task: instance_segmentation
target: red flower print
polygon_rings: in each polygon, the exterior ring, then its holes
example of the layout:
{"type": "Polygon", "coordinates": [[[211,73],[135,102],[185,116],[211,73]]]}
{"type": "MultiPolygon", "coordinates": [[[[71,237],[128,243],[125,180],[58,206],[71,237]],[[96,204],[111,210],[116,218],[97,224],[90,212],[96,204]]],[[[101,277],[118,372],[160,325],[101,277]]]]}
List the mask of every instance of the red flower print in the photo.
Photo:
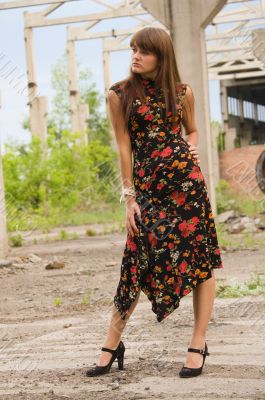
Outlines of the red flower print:
{"type": "Polygon", "coordinates": [[[169,243],[168,245],[169,249],[174,249],[175,245],[174,247],[174,243],[169,243]]]}
{"type": "Polygon", "coordinates": [[[185,219],[183,222],[181,222],[178,226],[181,232],[182,232],[182,236],[185,237],[189,236],[189,225],[185,219]]]}
{"type": "Polygon", "coordinates": [[[127,244],[130,250],[134,252],[138,249],[137,248],[136,244],[134,240],[135,239],[130,236],[127,240],[127,244]]]}
{"type": "Polygon", "coordinates": [[[159,217],[162,218],[166,218],[166,213],[162,211],[159,212],[159,217]]]}
{"type": "Polygon", "coordinates": [[[196,226],[192,223],[188,222],[192,220],[185,221],[187,220],[183,220],[178,226],[181,232],[183,237],[188,237],[190,233],[194,231],[196,228],[196,226]]]}
{"type": "Polygon", "coordinates": [[[176,284],[174,288],[174,292],[177,294],[181,293],[180,292],[180,286],[176,284]]]}
{"type": "Polygon", "coordinates": [[[188,288],[184,290],[183,293],[184,296],[190,293],[191,290],[188,288]]]}
{"type": "Polygon", "coordinates": [[[152,121],[154,117],[152,114],[149,114],[145,116],[144,119],[150,121],[152,121]]]}
{"type": "Polygon", "coordinates": [[[134,274],[136,273],[136,266],[131,266],[130,271],[133,275],[134,274]]]}
{"type": "Polygon", "coordinates": [[[196,230],[196,225],[192,223],[187,224],[189,225],[189,229],[191,233],[192,232],[196,230]]]}
{"type": "Polygon", "coordinates": [[[164,187],[164,183],[160,182],[157,186],[157,189],[160,190],[164,187]]]}
{"type": "Polygon", "coordinates": [[[151,245],[154,246],[157,244],[157,240],[153,235],[151,231],[149,234],[148,232],[148,239],[151,245]]]}
{"type": "Polygon", "coordinates": [[[142,177],[144,176],[145,172],[143,169],[140,169],[138,173],[139,176],[142,177]]]}
{"type": "Polygon", "coordinates": [[[156,157],[160,155],[160,151],[158,150],[154,150],[151,155],[151,159],[152,158],[156,157]]]}
{"type": "Polygon", "coordinates": [[[196,236],[196,240],[198,241],[202,241],[203,237],[204,236],[200,234],[196,236]]]}
{"type": "Polygon", "coordinates": [[[146,282],[150,282],[152,279],[152,274],[148,274],[146,280],[146,282]]]}
{"type": "Polygon", "coordinates": [[[192,172],[187,176],[193,179],[198,179],[200,182],[200,180],[204,180],[203,176],[201,172],[197,166],[195,166],[192,168],[193,172],[192,172]]]}
{"type": "Polygon", "coordinates": [[[177,191],[178,195],[176,199],[177,201],[178,206],[179,205],[183,205],[185,202],[186,198],[186,194],[183,192],[178,193],[177,191]]]}
{"type": "Polygon", "coordinates": [[[171,194],[171,198],[173,199],[177,199],[178,197],[178,191],[173,191],[171,194]]]}
{"type": "Polygon", "coordinates": [[[195,216],[196,217],[192,217],[191,219],[196,225],[199,221],[199,218],[195,216]]]}
{"type": "Polygon", "coordinates": [[[137,112],[141,114],[144,113],[145,113],[150,110],[150,107],[146,106],[147,105],[143,105],[139,107],[137,111],[137,112]]]}
{"type": "Polygon", "coordinates": [[[174,128],[173,131],[174,133],[178,133],[180,131],[180,127],[178,126],[174,128]]]}
{"type": "Polygon", "coordinates": [[[187,267],[188,265],[186,261],[183,261],[179,266],[180,272],[182,273],[186,273],[187,267]]]}
{"type": "Polygon", "coordinates": [[[170,155],[172,152],[173,151],[171,147],[169,146],[168,146],[159,154],[163,157],[166,157],[170,155]]]}
{"type": "Polygon", "coordinates": [[[147,190],[150,188],[151,184],[150,180],[149,182],[146,182],[145,187],[147,190]]]}

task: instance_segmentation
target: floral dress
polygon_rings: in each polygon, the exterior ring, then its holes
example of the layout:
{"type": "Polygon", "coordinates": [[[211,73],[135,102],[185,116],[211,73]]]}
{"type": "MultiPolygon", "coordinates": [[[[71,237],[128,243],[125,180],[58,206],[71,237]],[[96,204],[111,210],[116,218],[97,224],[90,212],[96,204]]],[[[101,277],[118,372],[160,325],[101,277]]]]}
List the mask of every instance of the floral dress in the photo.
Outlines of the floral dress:
{"type": "MultiPolygon", "coordinates": [[[[123,320],[138,293],[141,289],[150,301],[159,323],[178,307],[181,299],[201,283],[212,277],[212,268],[223,268],[212,209],[207,192],[207,187],[198,162],[191,153],[188,145],[181,135],[182,107],[187,85],[183,83],[176,89],[177,97],[176,107],[178,111],[176,128],[172,129],[172,117],[169,111],[165,116],[165,102],[162,89],[157,86],[154,80],[141,77],[146,96],[143,104],[138,97],[134,100],[128,126],[133,155],[133,182],[136,194],[136,199],[141,211],[141,220],[134,214],[139,233],[131,237],[128,232],[122,259],[120,275],[114,302],[123,320]]],[[[122,80],[109,87],[120,97],[123,89],[122,80]]]]}

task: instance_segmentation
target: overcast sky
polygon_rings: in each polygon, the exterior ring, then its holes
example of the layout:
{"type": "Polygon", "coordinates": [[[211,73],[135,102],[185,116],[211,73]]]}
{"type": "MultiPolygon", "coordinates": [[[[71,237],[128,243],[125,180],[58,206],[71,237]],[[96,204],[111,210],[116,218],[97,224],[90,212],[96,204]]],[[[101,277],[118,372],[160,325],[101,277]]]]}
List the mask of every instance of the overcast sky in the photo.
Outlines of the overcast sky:
{"type": "MultiPolygon", "coordinates": [[[[21,75],[19,86],[20,91],[12,86],[8,79],[0,77],[1,98],[0,123],[1,144],[10,139],[17,142],[25,142],[30,140],[30,132],[22,129],[21,125],[24,118],[28,116],[27,95],[26,84],[27,86],[23,24],[23,11],[35,12],[41,10],[46,6],[0,11],[0,75],[4,64],[9,63],[9,69],[16,68],[16,76],[21,75]]],[[[64,54],[66,39],[66,25],[34,29],[34,41],[38,89],[38,93],[43,96],[47,96],[50,105],[53,94],[51,86],[51,66],[64,54]]],[[[77,59],[82,66],[89,69],[92,75],[92,80],[103,95],[103,81],[102,48],[101,39],[76,42],[77,59]]],[[[107,9],[88,0],[82,1],[77,0],[64,5],[52,14],[52,18],[66,16],[88,14],[103,11],[107,9]]],[[[129,68],[130,54],[127,50],[111,53],[111,83],[117,81],[126,76],[129,68]]],[[[211,110],[211,119],[221,121],[219,89],[219,81],[209,81],[209,87],[211,110]]],[[[120,18],[105,20],[92,30],[99,31],[115,28],[124,28],[135,25],[133,18],[120,18]]]]}

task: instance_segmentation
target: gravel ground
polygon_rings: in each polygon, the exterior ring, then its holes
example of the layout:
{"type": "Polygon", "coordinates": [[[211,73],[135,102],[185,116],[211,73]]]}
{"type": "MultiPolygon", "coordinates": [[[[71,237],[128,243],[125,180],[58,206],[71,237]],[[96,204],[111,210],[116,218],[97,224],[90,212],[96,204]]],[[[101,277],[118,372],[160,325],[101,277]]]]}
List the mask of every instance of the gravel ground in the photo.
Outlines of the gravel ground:
{"type": "MultiPolygon", "coordinates": [[[[0,324],[1,335],[0,370],[0,399],[58,400],[63,399],[89,400],[174,399],[265,399],[265,344],[264,296],[247,296],[239,298],[216,298],[207,334],[207,342],[210,354],[206,359],[202,375],[192,379],[179,379],[178,372],[184,362],[193,324],[192,293],[181,299],[180,307],[163,321],[159,323],[151,309],[151,304],[142,292],[137,306],[123,333],[123,339],[126,348],[123,372],[119,371],[115,361],[110,373],[101,377],[89,378],[85,376],[85,370],[96,363],[108,326],[113,298],[119,278],[120,264],[125,241],[125,233],[111,233],[113,234],[12,248],[9,257],[16,261],[12,266],[0,268],[1,305],[0,324]],[[63,269],[46,270],[45,265],[55,260],[66,263],[63,269]],[[54,298],[62,298],[61,306],[54,306],[54,298]],[[41,258],[29,262],[28,257],[33,254],[41,258]]],[[[243,250],[223,253],[224,269],[216,271],[217,282],[245,281],[253,273],[265,273],[265,247],[254,250],[243,250]]]]}

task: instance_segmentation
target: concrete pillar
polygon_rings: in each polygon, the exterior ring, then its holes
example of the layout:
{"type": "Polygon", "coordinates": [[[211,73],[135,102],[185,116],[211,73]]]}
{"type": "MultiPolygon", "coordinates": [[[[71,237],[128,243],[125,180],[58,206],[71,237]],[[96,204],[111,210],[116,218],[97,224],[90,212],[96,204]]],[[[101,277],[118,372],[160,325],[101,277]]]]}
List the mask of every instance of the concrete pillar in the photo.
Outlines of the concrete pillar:
{"type": "Polygon", "coordinates": [[[213,183],[214,185],[214,189],[217,186],[220,178],[219,161],[218,144],[219,127],[217,124],[213,124],[211,127],[211,137],[212,141],[211,142],[213,157],[213,167],[215,172],[214,177],[213,183]]]}
{"type": "Polygon", "coordinates": [[[67,48],[68,68],[70,97],[70,103],[71,123],[73,132],[79,131],[78,105],[79,103],[79,95],[77,85],[77,73],[76,58],[74,41],[68,39],[67,44],[67,48]]]}
{"type": "Polygon", "coordinates": [[[254,117],[255,125],[258,125],[259,121],[258,120],[258,110],[257,103],[253,103],[254,113],[254,117]]]}
{"type": "Polygon", "coordinates": [[[81,104],[78,88],[77,73],[77,67],[75,47],[75,42],[69,39],[69,27],[68,29],[67,52],[68,68],[70,99],[70,109],[71,127],[73,132],[80,132],[84,134],[82,140],[86,145],[88,141],[86,131],[86,120],[89,115],[89,110],[87,104],[81,104]]]}
{"type": "MultiPolygon", "coordinates": [[[[30,126],[31,134],[39,136],[43,145],[43,148],[45,148],[47,137],[47,126],[46,122],[47,112],[47,100],[43,97],[38,97],[38,92],[36,80],[36,72],[34,55],[33,36],[33,28],[24,28],[24,35],[26,55],[27,72],[28,82],[28,106],[29,104],[30,126]]],[[[24,12],[24,18],[26,19],[27,12],[24,12]]]]}
{"type": "Polygon", "coordinates": [[[176,55],[176,58],[182,82],[188,83],[192,88],[194,93],[196,104],[196,119],[200,138],[198,147],[201,161],[200,165],[207,184],[213,212],[216,213],[216,201],[213,177],[214,173],[212,156],[210,118],[209,109],[208,76],[207,58],[204,29],[212,19],[223,7],[226,3],[226,0],[153,0],[142,0],[141,2],[143,7],[170,30],[176,55]]]}
{"type": "MultiPolygon", "coordinates": [[[[105,99],[107,96],[109,86],[110,88],[111,82],[111,78],[110,73],[111,69],[110,60],[110,54],[109,50],[105,50],[104,47],[105,47],[103,43],[103,66],[104,80],[105,88],[104,86],[105,94],[105,99]]],[[[104,44],[104,41],[103,42],[104,44]]]]}
{"type": "Polygon", "coordinates": [[[239,106],[240,118],[240,122],[244,122],[244,113],[243,102],[243,98],[241,93],[240,92],[239,99],[239,106]]]}
{"type": "Polygon", "coordinates": [[[224,138],[225,148],[226,149],[227,144],[227,140],[229,139],[228,135],[229,131],[228,118],[228,105],[227,92],[227,88],[223,81],[221,79],[220,84],[220,91],[221,105],[221,109],[223,125],[224,138]]]}
{"type": "MultiPolygon", "coordinates": [[[[106,40],[103,40],[103,64],[104,82],[105,86],[104,88],[106,104],[106,110],[109,122],[110,120],[109,110],[108,97],[108,90],[111,84],[111,77],[110,70],[111,72],[110,57],[110,51],[107,49],[105,49],[105,44],[106,40]]],[[[115,137],[115,133],[111,124],[110,125],[110,131],[112,140],[111,141],[111,147],[114,151],[118,151],[118,148],[117,143],[115,137]]]]}

